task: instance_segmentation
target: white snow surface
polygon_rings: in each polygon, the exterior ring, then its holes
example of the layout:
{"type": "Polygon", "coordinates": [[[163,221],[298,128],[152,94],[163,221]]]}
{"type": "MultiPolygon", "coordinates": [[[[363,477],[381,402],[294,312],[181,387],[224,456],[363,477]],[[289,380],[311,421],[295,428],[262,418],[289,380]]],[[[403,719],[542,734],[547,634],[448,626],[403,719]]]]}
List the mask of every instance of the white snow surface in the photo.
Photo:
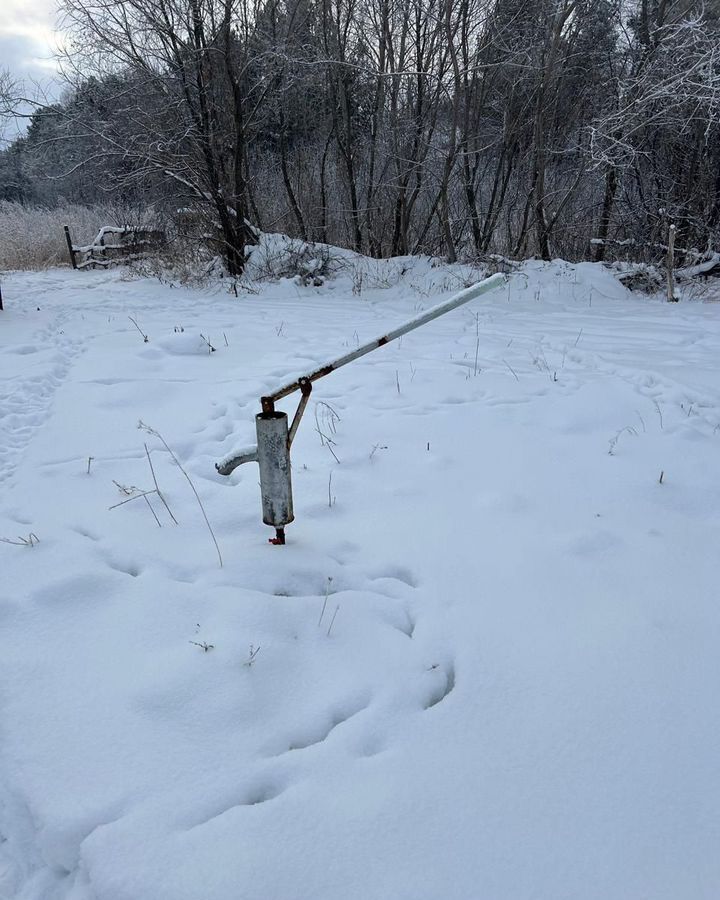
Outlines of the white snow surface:
{"type": "MultiPolygon", "coordinates": [[[[457,290],[466,271],[410,259],[367,264],[362,287],[348,269],[318,289],[283,280],[236,298],[222,288],[192,289],[105,272],[50,271],[6,276],[0,326],[0,538],[39,538],[34,546],[0,542],[0,897],[27,900],[696,900],[720,897],[720,569],[720,305],[700,302],[669,304],[627,292],[606,269],[593,264],[527,263],[510,284],[317,382],[293,449],[295,515],[285,547],[271,546],[261,520],[257,465],[248,463],[224,479],[213,464],[253,440],[259,395],[384,332],[457,290]],[[222,568],[192,488],[156,436],[137,428],[140,419],[161,434],[197,488],[222,554],[222,568]],[[145,445],[176,526],[156,495],[137,499],[110,510],[125,497],[115,484],[153,489],[145,445]]],[[[280,404],[292,414],[298,394],[280,404]]]]}

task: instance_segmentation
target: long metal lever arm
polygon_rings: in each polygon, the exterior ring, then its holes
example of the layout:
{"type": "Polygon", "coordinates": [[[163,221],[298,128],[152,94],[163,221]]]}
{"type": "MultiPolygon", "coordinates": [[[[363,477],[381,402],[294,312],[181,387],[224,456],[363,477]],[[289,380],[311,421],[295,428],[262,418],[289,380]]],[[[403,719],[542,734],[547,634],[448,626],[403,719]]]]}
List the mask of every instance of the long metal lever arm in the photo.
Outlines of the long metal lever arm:
{"type": "MultiPolygon", "coordinates": [[[[422,314],[411,319],[380,337],[299,378],[268,395],[261,397],[262,413],[269,414],[274,412],[276,402],[298,390],[302,390],[302,397],[289,432],[289,444],[292,442],[312,389],[312,383],[320,378],[452,310],[471,301],[479,296],[502,286],[507,280],[505,275],[498,273],[454,295],[447,300],[434,306],[422,314]]],[[[257,447],[252,446],[232,454],[216,465],[217,471],[223,475],[229,475],[242,463],[258,461],[257,447]]]]}
{"type": "Polygon", "coordinates": [[[476,298],[505,284],[507,280],[505,275],[498,273],[454,295],[447,300],[433,307],[420,315],[409,320],[381,337],[377,338],[301,377],[289,383],[270,394],[263,396],[260,401],[264,412],[273,411],[274,403],[300,389],[303,383],[311,383],[347,364],[460,306],[476,298]]]}

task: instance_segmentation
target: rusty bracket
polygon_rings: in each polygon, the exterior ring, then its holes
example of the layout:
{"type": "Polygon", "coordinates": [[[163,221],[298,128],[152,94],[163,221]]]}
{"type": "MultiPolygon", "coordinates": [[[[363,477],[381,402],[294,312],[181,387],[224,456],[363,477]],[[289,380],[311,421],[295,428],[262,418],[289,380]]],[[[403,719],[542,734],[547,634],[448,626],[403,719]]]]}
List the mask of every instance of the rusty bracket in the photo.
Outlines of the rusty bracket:
{"type": "Polygon", "coordinates": [[[294,438],[299,426],[301,419],[309,401],[310,395],[312,391],[312,383],[307,377],[301,377],[298,382],[301,392],[301,398],[289,430],[288,441],[288,447],[292,445],[294,438]]]}

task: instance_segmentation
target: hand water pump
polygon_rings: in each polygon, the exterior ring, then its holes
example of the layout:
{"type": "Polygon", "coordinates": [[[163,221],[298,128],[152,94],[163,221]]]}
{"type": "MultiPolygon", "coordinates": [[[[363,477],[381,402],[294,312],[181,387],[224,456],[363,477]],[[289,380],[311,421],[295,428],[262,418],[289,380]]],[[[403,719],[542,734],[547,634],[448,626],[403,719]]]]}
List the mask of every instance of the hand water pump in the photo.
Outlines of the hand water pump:
{"type": "Polygon", "coordinates": [[[382,336],[285,385],[271,394],[261,397],[261,412],[256,415],[256,427],[257,445],[237,452],[215,465],[221,475],[230,475],[240,464],[256,461],[259,465],[263,519],[264,523],[275,528],[276,536],[270,543],[285,545],[285,526],[294,520],[291,473],[290,449],[310,396],[314,382],[349,363],[487,292],[494,290],[506,282],[506,275],[496,274],[462,291],[382,336]],[[291,424],[286,413],[275,409],[276,402],[299,390],[301,398],[291,424]]]}

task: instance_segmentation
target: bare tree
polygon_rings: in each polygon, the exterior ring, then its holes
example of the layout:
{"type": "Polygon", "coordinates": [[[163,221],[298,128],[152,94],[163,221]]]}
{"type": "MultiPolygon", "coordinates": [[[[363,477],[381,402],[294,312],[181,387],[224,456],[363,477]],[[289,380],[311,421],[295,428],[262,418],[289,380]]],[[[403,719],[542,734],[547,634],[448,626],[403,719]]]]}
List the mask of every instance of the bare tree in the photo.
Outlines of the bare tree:
{"type": "Polygon", "coordinates": [[[255,5],[245,0],[62,0],[70,40],[66,67],[77,83],[90,75],[122,74],[125,81],[113,99],[117,114],[102,128],[91,122],[83,122],[100,140],[111,177],[121,167],[123,178],[136,179],[151,177],[175,183],[179,195],[210,209],[219,229],[219,247],[232,275],[243,271],[246,245],[253,237],[248,221],[247,149],[261,119],[263,105],[269,86],[257,70],[257,60],[250,54],[257,21],[255,5]]]}
{"type": "Polygon", "coordinates": [[[617,221],[622,239],[648,244],[665,241],[669,222],[675,222],[679,242],[711,242],[720,221],[720,183],[717,143],[720,132],[720,29],[716,18],[696,4],[669,0],[658,4],[641,3],[613,82],[614,94],[611,106],[590,125],[593,161],[605,170],[605,190],[597,237],[597,259],[604,256],[618,194],[623,191],[628,212],[617,221]]]}
{"type": "MultiPolygon", "coordinates": [[[[676,225],[677,251],[716,246],[720,233],[720,17],[715,3],[704,8],[699,0],[63,0],[69,37],[66,67],[73,89],[58,103],[41,105],[23,138],[0,157],[0,198],[50,202],[66,191],[88,203],[106,190],[123,200],[159,202],[204,210],[203,232],[234,274],[242,271],[254,226],[345,245],[378,256],[425,252],[453,259],[489,254],[582,257],[593,237],[599,259],[614,239],[627,247],[664,246],[670,224],[676,225]]],[[[0,109],[9,109],[6,75],[0,109]]]]}
{"type": "Polygon", "coordinates": [[[0,147],[5,140],[5,130],[14,113],[16,105],[17,90],[17,86],[7,70],[0,68],[0,147]]]}

